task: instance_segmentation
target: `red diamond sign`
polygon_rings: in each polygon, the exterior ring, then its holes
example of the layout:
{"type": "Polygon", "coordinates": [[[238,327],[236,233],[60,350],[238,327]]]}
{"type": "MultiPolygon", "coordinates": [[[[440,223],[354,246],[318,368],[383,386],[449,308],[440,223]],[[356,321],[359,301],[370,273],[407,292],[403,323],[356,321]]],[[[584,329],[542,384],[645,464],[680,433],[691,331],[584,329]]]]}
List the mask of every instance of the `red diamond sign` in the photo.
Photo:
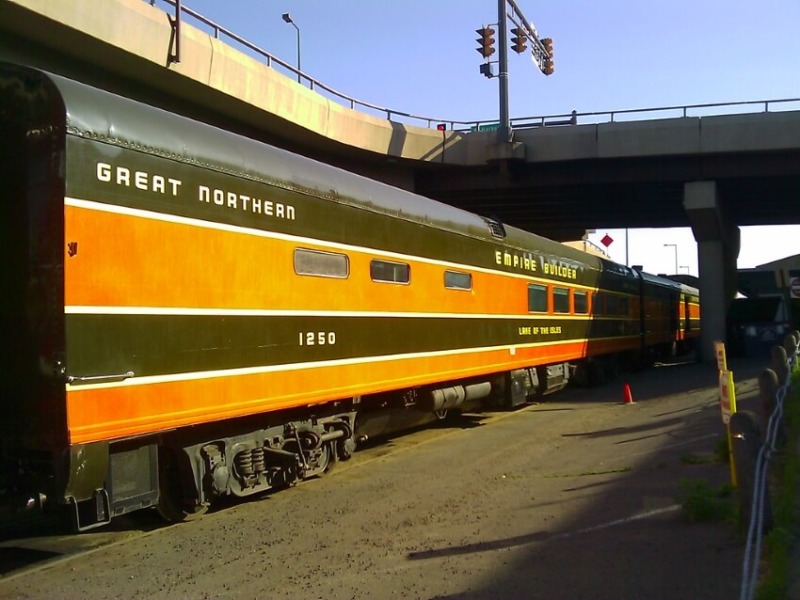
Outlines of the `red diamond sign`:
{"type": "Polygon", "coordinates": [[[606,247],[610,246],[613,242],[614,240],[607,234],[599,241],[606,247]]]}

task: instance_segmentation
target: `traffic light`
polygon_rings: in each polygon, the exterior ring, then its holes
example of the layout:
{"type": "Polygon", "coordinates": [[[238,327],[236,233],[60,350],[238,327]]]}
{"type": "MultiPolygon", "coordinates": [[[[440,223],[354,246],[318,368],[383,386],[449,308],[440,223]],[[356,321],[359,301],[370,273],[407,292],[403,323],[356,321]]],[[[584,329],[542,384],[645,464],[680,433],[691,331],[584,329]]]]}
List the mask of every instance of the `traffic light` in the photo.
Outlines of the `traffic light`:
{"type": "Polygon", "coordinates": [[[512,44],[512,50],[518,53],[524,52],[527,48],[527,37],[524,30],[521,28],[513,28],[510,30],[512,34],[511,40],[512,44]]]}
{"type": "Polygon", "coordinates": [[[541,40],[544,47],[545,53],[543,69],[542,70],[545,75],[549,75],[553,74],[554,70],[553,51],[553,40],[550,38],[544,38],[541,40]]]}
{"type": "Polygon", "coordinates": [[[484,27],[475,31],[480,37],[476,40],[480,45],[476,50],[485,58],[490,57],[495,51],[494,45],[495,41],[494,37],[495,31],[492,27],[484,27]]]}

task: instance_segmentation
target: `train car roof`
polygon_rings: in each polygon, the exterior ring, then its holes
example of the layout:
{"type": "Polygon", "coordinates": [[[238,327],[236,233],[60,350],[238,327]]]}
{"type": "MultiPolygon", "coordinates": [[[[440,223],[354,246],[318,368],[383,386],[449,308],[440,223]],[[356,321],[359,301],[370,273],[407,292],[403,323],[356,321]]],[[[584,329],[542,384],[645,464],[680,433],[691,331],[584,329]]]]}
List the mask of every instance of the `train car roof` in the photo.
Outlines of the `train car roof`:
{"type": "Polygon", "coordinates": [[[641,273],[642,279],[646,282],[670,288],[679,291],[690,294],[698,295],[699,291],[695,288],[686,284],[670,278],[668,277],[657,275],[653,275],[642,271],[641,273]]]}
{"type": "Polygon", "coordinates": [[[195,165],[382,213],[395,217],[510,246],[530,250],[533,245],[542,251],[600,270],[608,270],[611,263],[584,252],[507,225],[502,226],[504,237],[493,236],[491,226],[498,224],[469,212],[290,152],[213,126],[42,70],[3,63],[0,72],[6,77],[22,76],[50,82],[64,104],[67,133],[125,148],[142,151],[168,159],[195,165]]]}

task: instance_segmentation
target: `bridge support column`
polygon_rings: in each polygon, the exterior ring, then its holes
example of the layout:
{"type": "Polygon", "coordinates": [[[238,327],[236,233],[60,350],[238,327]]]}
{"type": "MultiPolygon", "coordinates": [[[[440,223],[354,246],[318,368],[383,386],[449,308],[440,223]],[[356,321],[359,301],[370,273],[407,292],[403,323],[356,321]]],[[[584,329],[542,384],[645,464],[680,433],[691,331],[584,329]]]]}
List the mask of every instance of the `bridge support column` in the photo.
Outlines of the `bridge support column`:
{"type": "Polygon", "coordinates": [[[698,244],[699,286],[701,299],[701,357],[704,362],[714,362],[716,358],[714,347],[714,341],[726,341],[726,318],[728,306],[735,296],[737,287],[737,268],[736,263],[740,248],[740,229],[728,220],[718,198],[716,181],[699,181],[684,183],[684,206],[691,224],[694,237],[698,244]]]}

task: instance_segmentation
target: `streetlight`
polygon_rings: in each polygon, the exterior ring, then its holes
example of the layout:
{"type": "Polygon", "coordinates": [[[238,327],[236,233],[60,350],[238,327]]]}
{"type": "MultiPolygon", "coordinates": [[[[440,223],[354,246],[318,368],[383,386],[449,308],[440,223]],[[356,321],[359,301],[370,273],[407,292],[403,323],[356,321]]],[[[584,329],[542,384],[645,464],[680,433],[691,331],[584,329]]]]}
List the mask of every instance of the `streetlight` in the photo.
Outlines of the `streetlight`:
{"type": "Polygon", "coordinates": [[[675,255],[675,269],[674,273],[677,274],[679,269],[678,268],[678,253],[677,244],[667,244],[669,243],[665,244],[664,243],[664,247],[673,247],[675,255]]]}
{"type": "Polygon", "coordinates": [[[301,81],[301,74],[300,76],[301,68],[300,39],[300,29],[294,21],[289,13],[283,13],[282,18],[285,22],[292,25],[296,29],[297,51],[297,71],[298,69],[297,80],[299,84],[301,81]]]}

